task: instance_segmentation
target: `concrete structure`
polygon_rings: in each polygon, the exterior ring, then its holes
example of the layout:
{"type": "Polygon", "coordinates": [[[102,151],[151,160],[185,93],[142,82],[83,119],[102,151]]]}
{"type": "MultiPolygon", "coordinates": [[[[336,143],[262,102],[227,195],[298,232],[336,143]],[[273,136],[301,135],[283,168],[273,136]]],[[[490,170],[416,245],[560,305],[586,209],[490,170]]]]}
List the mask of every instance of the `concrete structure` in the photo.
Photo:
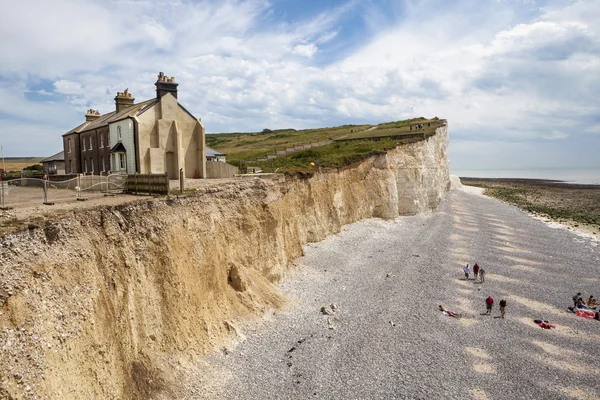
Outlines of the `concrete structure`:
{"type": "Polygon", "coordinates": [[[58,153],[41,161],[43,165],[43,169],[46,174],[50,175],[61,174],[65,174],[65,165],[64,150],[58,153]]]}
{"type": "Polygon", "coordinates": [[[177,101],[178,84],[173,77],[167,77],[161,71],[156,82],[156,97],[136,104],[132,94],[126,89],[115,97],[115,111],[102,115],[95,110],[87,110],[86,122],[63,135],[63,144],[65,151],[66,173],[140,173],[144,174],[157,173],[168,173],[170,179],[179,179],[179,170],[183,170],[185,177],[192,178],[196,176],[206,178],[205,130],[202,123],[181,105],[177,101]]]}

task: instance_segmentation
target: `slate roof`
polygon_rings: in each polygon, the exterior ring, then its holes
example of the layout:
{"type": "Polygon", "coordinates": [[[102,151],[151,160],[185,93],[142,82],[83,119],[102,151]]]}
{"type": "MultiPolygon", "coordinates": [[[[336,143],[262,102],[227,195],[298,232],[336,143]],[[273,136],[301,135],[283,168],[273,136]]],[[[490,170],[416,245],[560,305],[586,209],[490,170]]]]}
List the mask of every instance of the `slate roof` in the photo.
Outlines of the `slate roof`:
{"type": "MultiPolygon", "coordinates": [[[[92,121],[88,122],[87,121],[61,136],[65,136],[71,134],[84,132],[107,126],[111,123],[142,114],[160,101],[158,98],[153,98],[124,108],[118,113],[115,111],[102,115],[98,118],[92,121]]],[[[181,108],[193,118],[198,119],[186,109],[182,105],[178,103],[181,108]]]]}
{"type": "Polygon", "coordinates": [[[74,128],[68,132],[62,135],[63,136],[70,135],[68,134],[78,133],[90,123],[88,122],[87,121],[82,124],[74,128]]]}
{"type": "Polygon", "coordinates": [[[225,154],[219,152],[211,148],[207,147],[205,147],[205,153],[207,157],[225,156],[225,154]]]}
{"type": "Polygon", "coordinates": [[[126,152],[126,150],[122,142],[119,142],[112,147],[114,148],[111,148],[110,153],[126,152]]]}
{"type": "Polygon", "coordinates": [[[98,118],[85,127],[79,132],[84,132],[102,127],[107,126],[111,123],[131,117],[141,114],[141,111],[145,111],[153,105],[157,103],[158,99],[154,98],[133,105],[128,107],[126,107],[119,112],[114,111],[103,115],[98,118]]]}
{"type": "Polygon", "coordinates": [[[64,161],[64,151],[62,151],[58,153],[45,159],[40,161],[41,163],[55,161],[64,161]]]}

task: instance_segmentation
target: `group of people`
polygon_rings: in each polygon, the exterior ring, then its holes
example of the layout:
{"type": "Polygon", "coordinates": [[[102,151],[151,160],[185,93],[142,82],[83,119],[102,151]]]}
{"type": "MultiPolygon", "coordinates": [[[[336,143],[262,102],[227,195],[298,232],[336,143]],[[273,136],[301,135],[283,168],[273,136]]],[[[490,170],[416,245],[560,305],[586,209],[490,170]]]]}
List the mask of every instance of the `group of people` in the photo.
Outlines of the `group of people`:
{"type": "Polygon", "coordinates": [[[575,313],[579,316],[590,318],[600,321],[600,311],[596,310],[598,305],[596,300],[593,295],[590,295],[587,301],[584,301],[579,291],[573,298],[573,307],[568,307],[569,311],[575,313]]]}
{"type": "MultiPolygon", "coordinates": [[[[486,305],[486,315],[491,315],[493,306],[494,304],[494,299],[490,296],[488,296],[485,301],[486,305]]],[[[501,299],[499,303],[499,307],[501,318],[505,318],[505,312],[507,303],[505,299],[501,299]]]]}
{"type": "MultiPolygon", "coordinates": [[[[478,265],[478,263],[475,263],[474,267],[473,265],[473,274],[475,282],[479,278],[481,283],[485,283],[485,270],[478,265]]],[[[468,263],[466,265],[463,269],[465,275],[465,279],[468,280],[470,279],[471,270],[468,263]]]]}
{"type": "MultiPolygon", "coordinates": [[[[473,268],[473,273],[475,282],[479,278],[482,284],[485,280],[485,270],[478,265],[476,262],[473,268]]],[[[491,315],[494,303],[494,299],[490,296],[485,299],[486,309],[486,315],[491,315]]],[[[507,302],[504,298],[499,303],[500,318],[504,318],[505,316],[507,302]]],[[[443,312],[446,315],[453,317],[459,317],[461,315],[446,309],[441,305],[439,305],[439,310],[443,312]]],[[[468,263],[463,269],[467,282],[470,278],[471,270],[468,263]]]]}

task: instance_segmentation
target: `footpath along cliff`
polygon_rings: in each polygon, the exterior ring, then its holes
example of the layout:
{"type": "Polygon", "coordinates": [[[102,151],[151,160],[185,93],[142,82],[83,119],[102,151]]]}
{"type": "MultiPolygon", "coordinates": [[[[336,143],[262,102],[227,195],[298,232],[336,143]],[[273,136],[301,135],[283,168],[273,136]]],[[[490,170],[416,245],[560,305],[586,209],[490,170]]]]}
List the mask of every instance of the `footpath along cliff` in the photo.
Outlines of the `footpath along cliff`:
{"type": "Polygon", "coordinates": [[[339,232],[343,225],[371,217],[392,218],[435,210],[450,186],[447,155],[448,133],[445,125],[425,141],[405,145],[346,169],[316,173],[311,176],[264,179],[243,179],[227,185],[200,190],[190,195],[142,200],[118,206],[92,208],[33,226],[0,238],[0,398],[177,398],[178,369],[239,334],[233,321],[261,317],[263,310],[280,307],[283,302],[274,284],[282,279],[290,261],[302,254],[302,246],[339,232]]]}

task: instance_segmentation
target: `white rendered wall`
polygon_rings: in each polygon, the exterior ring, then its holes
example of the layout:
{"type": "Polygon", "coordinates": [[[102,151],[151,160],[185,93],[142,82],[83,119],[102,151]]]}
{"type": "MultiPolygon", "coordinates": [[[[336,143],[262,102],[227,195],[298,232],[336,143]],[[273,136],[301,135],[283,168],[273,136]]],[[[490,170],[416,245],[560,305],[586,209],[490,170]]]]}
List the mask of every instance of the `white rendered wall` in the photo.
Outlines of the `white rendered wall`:
{"type": "MultiPolygon", "coordinates": [[[[135,147],[133,123],[131,119],[120,120],[109,125],[109,144],[110,148],[114,147],[119,141],[121,141],[125,148],[127,153],[127,174],[133,174],[136,172],[135,163],[135,147]],[[118,139],[117,127],[121,126],[121,140],[118,139]]],[[[110,164],[111,172],[119,172],[118,157],[117,160],[117,170],[112,169],[112,155],[111,153],[110,164]]]]}

